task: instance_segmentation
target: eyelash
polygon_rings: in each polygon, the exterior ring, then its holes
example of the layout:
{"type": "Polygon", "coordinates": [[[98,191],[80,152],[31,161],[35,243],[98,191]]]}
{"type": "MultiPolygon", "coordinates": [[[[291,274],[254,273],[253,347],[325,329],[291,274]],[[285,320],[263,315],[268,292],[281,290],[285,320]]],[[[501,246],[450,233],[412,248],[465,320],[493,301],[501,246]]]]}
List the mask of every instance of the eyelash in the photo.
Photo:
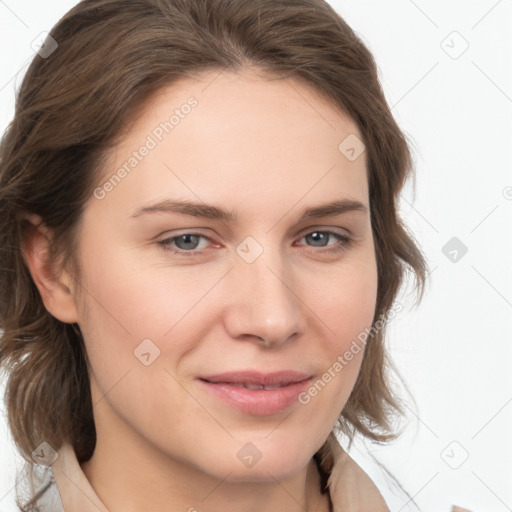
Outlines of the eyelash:
{"type": "MultiPolygon", "coordinates": [[[[345,235],[333,231],[325,230],[313,230],[303,235],[301,239],[309,235],[317,233],[331,235],[339,239],[339,243],[332,247],[326,246],[330,248],[319,247],[321,253],[339,253],[345,250],[351,246],[353,239],[345,235]]],[[[175,254],[183,255],[184,254],[190,254],[191,256],[198,255],[202,255],[204,251],[190,250],[184,250],[172,248],[172,244],[175,240],[185,236],[196,236],[212,241],[210,238],[200,233],[189,232],[165,239],[157,243],[166,251],[169,251],[175,254]]],[[[309,246],[314,248],[316,246],[309,246]]]]}

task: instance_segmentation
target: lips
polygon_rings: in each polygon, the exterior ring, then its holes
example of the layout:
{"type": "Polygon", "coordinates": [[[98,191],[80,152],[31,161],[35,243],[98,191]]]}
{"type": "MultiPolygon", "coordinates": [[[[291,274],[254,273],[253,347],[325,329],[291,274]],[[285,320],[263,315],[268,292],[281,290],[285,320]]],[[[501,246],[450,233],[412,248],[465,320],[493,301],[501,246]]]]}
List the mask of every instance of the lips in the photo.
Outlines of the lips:
{"type": "Polygon", "coordinates": [[[261,390],[278,389],[289,385],[290,383],[277,384],[271,385],[255,384],[245,383],[215,382],[215,384],[224,384],[229,385],[233,387],[242,387],[246,389],[255,390],[261,390]]]}
{"type": "Polygon", "coordinates": [[[265,373],[254,371],[246,371],[234,372],[198,377],[205,389],[224,402],[244,412],[257,415],[263,415],[274,414],[290,407],[297,399],[298,394],[306,387],[312,378],[311,374],[289,370],[270,373],[265,373]]]}

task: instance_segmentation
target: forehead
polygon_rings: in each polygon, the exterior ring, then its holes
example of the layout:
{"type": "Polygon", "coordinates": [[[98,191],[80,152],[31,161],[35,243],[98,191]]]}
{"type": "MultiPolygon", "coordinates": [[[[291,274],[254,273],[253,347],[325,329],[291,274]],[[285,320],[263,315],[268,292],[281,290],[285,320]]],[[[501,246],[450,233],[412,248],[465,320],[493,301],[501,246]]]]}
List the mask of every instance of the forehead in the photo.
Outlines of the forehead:
{"type": "Polygon", "coordinates": [[[193,78],[185,78],[162,88],[147,101],[136,117],[130,121],[120,142],[110,154],[100,186],[124,166],[123,178],[109,195],[109,200],[123,196],[128,200],[148,200],[166,192],[176,192],[204,200],[231,200],[234,194],[245,196],[249,193],[275,193],[277,202],[293,201],[306,194],[318,195],[336,189],[354,199],[367,198],[366,162],[364,153],[355,159],[347,158],[343,145],[345,140],[360,140],[361,136],[354,121],[310,86],[295,79],[275,79],[252,70],[236,73],[216,70],[202,73],[193,78]]]}

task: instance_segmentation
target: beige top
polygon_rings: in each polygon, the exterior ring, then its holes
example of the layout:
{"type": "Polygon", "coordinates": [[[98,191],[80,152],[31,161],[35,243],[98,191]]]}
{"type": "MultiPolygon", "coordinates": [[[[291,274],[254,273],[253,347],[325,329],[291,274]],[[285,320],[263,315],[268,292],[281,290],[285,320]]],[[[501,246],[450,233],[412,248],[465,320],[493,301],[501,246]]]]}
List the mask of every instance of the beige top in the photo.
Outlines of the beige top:
{"type": "MultiPolygon", "coordinates": [[[[333,512],[390,512],[382,496],[375,485],[368,476],[346,452],[340,445],[332,432],[319,453],[322,468],[328,477],[327,485],[333,507],[333,512]]],[[[71,445],[65,443],[59,451],[57,460],[52,464],[53,474],[57,487],[53,486],[38,503],[40,512],[109,512],[105,506],[98,497],[88,481],[79,464],[71,445]]],[[[470,512],[469,510],[454,506],[451,512],[470,512]]]]}

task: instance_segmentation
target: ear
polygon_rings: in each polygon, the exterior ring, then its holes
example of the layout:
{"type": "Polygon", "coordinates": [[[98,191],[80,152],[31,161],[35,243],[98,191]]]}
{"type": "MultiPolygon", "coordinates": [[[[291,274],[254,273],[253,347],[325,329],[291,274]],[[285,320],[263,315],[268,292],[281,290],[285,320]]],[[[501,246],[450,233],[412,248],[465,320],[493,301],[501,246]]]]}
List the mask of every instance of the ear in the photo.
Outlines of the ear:
{"type": "Polygon", "coordinates": [[[24,239],[22,243],[22,252],[24,260],[38,289],[46,308],[50,314],[59,320],[66,323],[75,323],[79,320],[70,277],[63,269],[59,269],[58,276],[55,270],[51,268],[49,260],[50,252],[49,244],[51,239],[51,232],[43,223],[39,216],[32,214],[28,214],[23,217],[30,222],[30,227],[26,230],[24,239]]]}

